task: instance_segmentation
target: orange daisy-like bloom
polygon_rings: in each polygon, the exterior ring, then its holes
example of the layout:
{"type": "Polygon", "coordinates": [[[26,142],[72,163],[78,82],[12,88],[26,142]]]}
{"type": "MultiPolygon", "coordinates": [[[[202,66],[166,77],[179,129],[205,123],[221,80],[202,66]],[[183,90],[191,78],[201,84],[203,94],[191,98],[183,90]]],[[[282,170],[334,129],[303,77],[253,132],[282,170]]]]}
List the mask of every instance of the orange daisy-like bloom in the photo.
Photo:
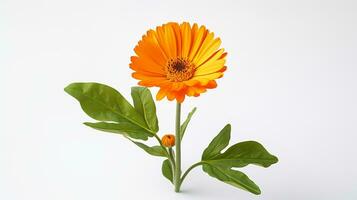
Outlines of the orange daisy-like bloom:
{"type": "Polygon", "coordinates": [[[226,68],[225,64],[227,52],[226,54],[223,48],[219,50],[221,42],[220,38],[215,38],[214,33],[207,30],[205,26],[199,26],[196,24],[191,25],[186,22],[180,24],[172,22],[156,27],[156,30],[149,30],[138,43],[134,50],[137,56],[132,56],[131,61],[130,68],[134,70],[132,76],[136,79],[140,80],[138,84],[142,86],[151,87],[155,86],[160,88],[156,96],[157,101],[166,97],[170,101],[176,99],[179,103],[183,102],[186,96],[198,96],[202,93],[217,86],[215,79],[221,78],[226,68]]]}

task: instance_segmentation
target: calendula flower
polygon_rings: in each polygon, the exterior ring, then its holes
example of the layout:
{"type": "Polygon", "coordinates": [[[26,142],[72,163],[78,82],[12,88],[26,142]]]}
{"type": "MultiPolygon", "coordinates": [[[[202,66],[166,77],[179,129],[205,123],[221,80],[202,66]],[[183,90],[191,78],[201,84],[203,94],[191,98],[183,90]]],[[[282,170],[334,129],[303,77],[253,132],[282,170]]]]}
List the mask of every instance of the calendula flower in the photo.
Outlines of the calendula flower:
{"type": "Polygon", "coordinates": [[[191,25],[185,22],[181,24],[170,22],[147,32],[138,43],[135,49],[136,56],[132,56],[130,66],[134,71],[131,76],[139,80],[138,84],[146,87],[131,87],[132,104],[118,91],[111,87],[103,84],[90,82],[86,83],[72,83],[65,88],[66,92],[78,100],[82,108],[95,122],[85,122],[84,124],[97,130],[113,133],[121,134],[147,153],[153,156],[166,157],[161,166],[161,173],[173,184],[175,192],[179,192],[182,184],[189,173],[195,168],[201,166],[204,172],[208,175],[232,186],[246,190],[254,194],[261,194],[260,188],[242,172],[235,169],[252,164],[267,167],[278,162],[278,158],[267,151],[260,143],[253,141],[244,141],[229,146],[231,135],[231,125],[227,124],[209,144],[203,152],[200,160],[182,172],[181,158],[182,154],[181,143],[188,125],[197,108],[194,108],[187,116],[186,120],[181,124],[181,106],[186,96],[198,96],[202,93],[217,86],[216,79],[221,78],[226,68],[225,63],[227,54],[220,46],[222,41],[204,27],[196,24],[191,25]],[[155,103],[150,90],[147,87],[160,87],[156,97],[158,101],[166,97],[169,101],[176,100],[175,128],[175,134],[166,134],[161,139],[158,135],[159,125],[155,103]],[[143,142],[151,138],[157,140],[158,145],[149,146],[143,142]]]}
{"type": "Polygon", "coordinates": [[[175,144],[175,136],[171,134],[167,134],[163,136],[161,142],[162,140],[162,145],[166,147],[173,147],[175,144]]]}
{"type": "Polygon", "coordinates": [[[160,88],[156,96],[157,101],[167,97],[168,101],[176,99],[179,103],[183,102],[186,96],[198,96],[202,93],[217,86],[216,79],[221,78],[226,68],[225,63],[226,54],[223,48],[220,49],[221,42],[220,38],[215,38],[214,33],[209,31],[205,26],[199,26],[196,24],[191,25],[186,22],[180,24],[172,22],[156,27],[156,30],[149,30],[138,43],[134,50],[137,56],[131,56],[131,61],[130,68],[134,70],[132,74],[134,78],[139,80],[138,84],[142,86],[151,87],[155,86],[160,88]]]}

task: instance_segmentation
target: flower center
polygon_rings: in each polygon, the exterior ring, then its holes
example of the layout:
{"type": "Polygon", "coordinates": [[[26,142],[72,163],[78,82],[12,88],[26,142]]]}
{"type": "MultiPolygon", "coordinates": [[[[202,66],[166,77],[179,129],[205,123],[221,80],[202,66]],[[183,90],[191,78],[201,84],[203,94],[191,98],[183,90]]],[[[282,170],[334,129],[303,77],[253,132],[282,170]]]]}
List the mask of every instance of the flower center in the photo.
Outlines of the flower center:
{"type": "Polygon", "coordinates": [[[179,82],[183,81],[188,80],[193,77],[195,70],[194,65],[190,62],[187,60],[183,58],[178,58],[174,59],[170,59],[168,62],[166,69],[166,75],[169,80],[175,82],[179,82]]]}

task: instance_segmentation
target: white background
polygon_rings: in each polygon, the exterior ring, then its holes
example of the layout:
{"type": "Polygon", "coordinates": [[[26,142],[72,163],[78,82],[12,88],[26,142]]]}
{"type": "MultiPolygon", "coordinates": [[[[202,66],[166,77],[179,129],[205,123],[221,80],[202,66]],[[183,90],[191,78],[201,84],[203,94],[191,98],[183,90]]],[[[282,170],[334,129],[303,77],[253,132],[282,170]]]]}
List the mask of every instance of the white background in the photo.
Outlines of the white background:
{"type": "MultiPolygon", "coordinates": [[[[324,1],[310,0],[288,1],[163,1],[105,1],[71,0],[52,1],[38,0],[0,0],[0,199],[7,200],[86,200],[103,199],[107,200],[132,199],[205,199],[330,200],[350,200],[357,199],[356,143],[357,139],[357,59],[357,1],[324,1]],[[126,97],[130,97],[130,87],[137,83],[130,76],[129,59],[137,42],[146,30],[169,21],[186,21],[204,24],[222,38],[223,46],[228,52],[228,70],[216,89],[212,90],[198,98],[188,98],[183,105],[183,116],[194,106],[198,107],[183,143],[183,165],[185,169],[192,163],[200,159],[201,152],[224,125],[229,122],[233,125],[232,141],[257,140],[280,159],[279,163],[267,169],[251,166],[242,170],[262,188],[262,195],[256,196],[220,182],[206,175],[197,167],[184,182],[181,194],[174,193],[171,184],[161,176],[161,159],[148,156],[142,151],[119,135],[98,132],[80,124],[92,120],[84,114],[77,102],[62,90],[67,84],[77,81],[92,81],[106,83],[121,91],[126,97]]],[[[174,131],[174,102],[161,101],[157,103],[160,124],[160,135],[174,131]]]]}

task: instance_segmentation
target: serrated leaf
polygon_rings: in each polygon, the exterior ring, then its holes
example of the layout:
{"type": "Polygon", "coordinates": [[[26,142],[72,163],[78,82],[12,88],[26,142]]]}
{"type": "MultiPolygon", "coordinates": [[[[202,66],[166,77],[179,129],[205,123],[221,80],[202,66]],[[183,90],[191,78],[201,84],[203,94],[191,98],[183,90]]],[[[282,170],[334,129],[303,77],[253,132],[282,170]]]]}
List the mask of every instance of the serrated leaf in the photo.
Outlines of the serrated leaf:
{"type": "Polygon", "coordinates": [[[204,151],[202,156],[202,160],[208,160],[216,156],[229,144],[231,129],[231,125],[229,124],[227,124],[220,132],[211,142],[208,146],[204,151]]]}
{"type": "Polygon", "coordinates": [[[195,106],[193,109],[188,115],[186,119],[182,124],[180,128],[180,135],[181,141],[185,133],[187,127],[194,113],[195,113],[197,109],[195,106]]]}
{"type": "Polygon", "coordinates": [[[212,177],[213,177],[221,181],[231,185],[238,188],[243,189],[250,192],[254,194],[261,194],[261,192],[258,186],[243,173],[239,171],[226,168],[221,168],[214,165],[205,164],[201,167],[203,167],[203,171],[204,171],[212,177]]]}
{"type": "Polygon", "coordinates": [[[156,113],[156,107],[153,98],[149,89],[145,87],[132,87],[131,90],[131,95],[133,100],[134,106],[134,107],[138,113],[139,113],[143,116],[148,127],[156,133],[159,129],[158,125],[158,121],[156,113]]]}
{"type": "Polygon", "coordinates": [[[135,110],[133,106],[117,91],[111,87],[103,84],[97,83],[72,83],[65,88],[66,92],[78,100],[84,112],[94,119],[105,122],[131,123],[146,130],[154,135],[155,130],[150,129],[147,125],[143,116],[135,110]]]}
{"type": "Polygon", "coordinates": [[[127,122],[116,123],[100,122],[96,123],[86,122],[84,124],[94,129],[106,132],[121,134],[128,136],[131,138],[137,139],[146,140],[150,137],[151,137],[151,133],[150,133],[146,130],[131,123],[127,122]]]}
{"type": "Polygon", "coordinates": [[[214,157],[209,159],[207,162],[219,166],[231,168],[232,167],[243,167],[249,164],[253,164],[258,165],[263,167],[267,167],[278,162],[278,158],[270,153],[259,143],[255,141],[244,141],[246,142],[241,142],[234,145],[228,148],[225,152],[214,157]]]}
{"type": "Polygon", "coordinates": [[[153,146],[151,147],[139,142],[131,140],[131,141],[139,147],[141,148],[149,154],[154,156],[163,157],[168,157],[167,152],[160,146],[153,146]]]}
{"type": "Polygon", "coordinates": [[[173,182],[173,173],[170,161],[167,159],[163,161],[162,166],[162,172],[163,176],[167,178],[172,184],[173,182]]]}

